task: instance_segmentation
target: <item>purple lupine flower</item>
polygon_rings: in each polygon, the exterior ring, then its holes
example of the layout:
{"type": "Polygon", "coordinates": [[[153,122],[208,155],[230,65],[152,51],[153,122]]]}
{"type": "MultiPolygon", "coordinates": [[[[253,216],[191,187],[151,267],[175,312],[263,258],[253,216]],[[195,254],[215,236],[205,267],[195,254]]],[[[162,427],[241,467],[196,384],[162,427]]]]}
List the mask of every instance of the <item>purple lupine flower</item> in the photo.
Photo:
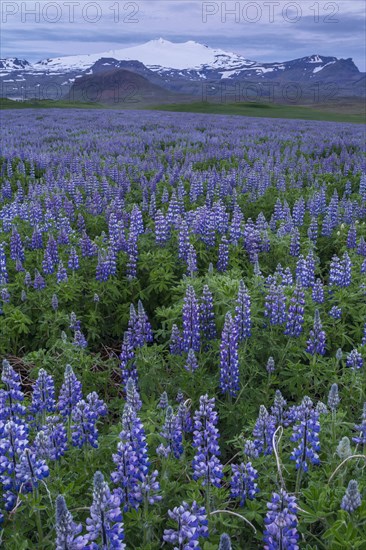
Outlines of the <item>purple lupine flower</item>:
{"type": "Polygon", "coordinates": [[[122,380],[122,384],[125,391],[126,391],[127,380],[131,377],[135,380],[136,384],[138,381],[138,375],[136,365],[134,361],[135,355],[134,347],[131,342],[131,334],[128,330],[124,332],[123,342],[121,348],[120,360],[121,362],[120,364],[122,380]]]}
{"type": "Polygon", "coordinates": [[[148,473],[150,466],[148,458],[148,450],[145,431],[142,423],[137,415],[136,411],[132,409],[130,405],[126,404],[122,417],[122,430],[119,435],[120,439],[117,448],[117,453],[113,456],[113,460],[117,467],[111,476],[113,482],[119,485],[117,490],[121,500],[124,505],[125,510],[133,507],[137,508],[143,500],[143,483],[149,484],[149,480],[155,487],[150,486],[151,498],[153,498],[154,487],[159,490],[159,485],[156,481],[156,476],[153,482],[148,473]]]}
{"type": "Polygon", "coordinates": [[[310,251],[306,258],[307,281],[307,288],[310,288],[314,286],[315,280],[315,272],[316,266],[315,257],[312,249],[310,251]]]}
{"type": "Polygon", "coordinates": [[[166,414],[165,421],[163,428],[160,434],[166,441],[164,456],[172,453],[176,458],[180,458],[183,453],[182,436],[182,430],[181,423],[177,421],[177,417],[174,415],[172,407],[168,406],[166,410],[166,414]]]}
{"type": "Polygon", "coordinates": [[[183,325],[183,335],[182,342],[183,350],[187,352],[191,349],[196,352],[200,352],[200,320],[198,303],[195,292],[192,286],[189,285],[187,288],[182,311],[183,325]]]}
{"type": "Polygon", "coordinates": [[[251,299],[248,290],[245,285],[243,280],[240,280],[238,294],[236,302],[235,313],[235,324],[238,332],[238,336],[239,342],[251,336],[251,299]]]}
{"type": "Polygon", "coordinates": [[[269,375],[275,372],[275,362],[273,358],[274,357],[269,357],[267,362],[266,369],[269,375]]]}
{"type": "Polygon", "coordinates": [[[178,410],[176,416],[176,422],[179,423],[181,430],[182,433],[190,433],[194,430],[193,429],[192,421],[190,413],[189,408],[183,400],[179,403],[178,410]]]}
{"type": "Polygon", "coordinates": [[[5,249],[5,243],[1,241],[0,246],[0,286],[3,285],[7,284],[9,281],[6,258],[5,249]]]}
{"type": "Polygon", "coordinates": [[[259,491],[259,489],[255,480],[259,477],[257,471],[250,462],[247,463],[242,463],[239,465],[232,465],[231,490],[230,497],[236,499],[240,499],[240,506],[244,506],[247,499],[253,500],[259,491]]]}
{"type": "Polygon", "coordinates": [[[351,282],[352,270],[352,264],[349,256],[347,252],[345,252],[341,261],[337,256],[333,256],[330,266],[329,281],[329,285],[332,286],[346,287],[350,286],[351,282]]]}
{"type": "Polygon", "coordinates": [[[192,463],[194,473],[192,477],[196,480],[203,478],[202,485],[205,486],[211,483],[215,486],[219,487],[223,476],[222,469],[222,465],[217,457],[220,455],[218,442],[219,434],[216,427],[218,420],[218,416],[214,408],[215,398],[209,399],[207,394],[200,397],[200,406],[194,415],[193,447],[197,450],[192,463]]]}
{"type": "Polygon", "coordinates": [[[122,518],[122,513],[120,507],[120,500],[117,494],[112,494],[107,482],[104,481],[104,475],[99,471],[94,474],[93,502],[90,508],[90,516],[86,521],[88,534],[84,538],[85,542],[93,543],[84,548],[96,549],[94,550],[112,548],[118,550],[124,550],[127,546],[123,543],[124,537],[124,532],[122,518]],[[99,546],[95,542],[96,540],[100,541],[99,546]]]}
{"type": "Polygon", "coordinates": [[[304,321],[304,314],[305,296],[304,292],[298,284],[291,299],[287,316],[287,321],[285,330],[283,334],[293,337],[299,337],[302,332],[302,328],[304,321]]]}
{"type": "Polygon", "coordinates": [[[169,228],[165,217],[162,211],[158,210],[155,214],[155,238],[157,245],[162,246],[168,241],[169,237],[169,228]]]}
{"type": "Polygon", "coordinates": [[[350,286],[352,277],[352,263],[350,258],[347,252],[346,251],[343,255],[342,260],[342,265],[343,271],[342,278],[342,282],[341,287],[346,287],[350,286]]]}
{"type": "Polygon", "coordinates": [[[56,276],[57,282],[57,283],[66,282],[68,281],[68,277],[67,272],[63,264],[62,260],[60,260],[58,264],[58,268],[56,276]]]}
{"type": "Polygon", "coordinates": [[[161,409],[165,411],[169,404],[168,396],[166,391],[165,391],[161,394],[160,399],[157,407],[161,409]]]}
{"type": "Polygon", "coordinates": [[[319,415],[327,415],[328,413],[329,412],[327,407],[323,402],[319,401],[318,401],[316,406],[315,408],[317,413],[319,413],[319,415]]]}
{"type": "Polygon", "coordinates": [[[108,410],[106,405],[104,401],[103,400],[99,398],[98,394],[94,391],[87,395],[86,399],[88,403],[98,417],[101,416],[105,416],[108,414],[108,410]]]}
{"type": "Polygon", "coordinates": [[[19,488],[19,486],[15,477],[17,464],[21,455],[28,446],[28,426],[9,420],[2,429],[1,444],[0,449],[1,453],[0,462],[0,483],[2,483],[4,492],[5,510],[10,511],[14,506],[19,488]]]}
{"type": "Polygon", "coordinates": [[[71,247],[70,253],[68,261],[68,268],[73,271],[77,271],[80,267],[79,260],[75,247],[71,247]]]}
{"type": "Polygon", "coordinates": [[[71,312],[70,317],[70,324],[69,326],[71,330],[80,330],[81,324],[79,320],[77,320],[76,314],[73,312],[71,312]]]}
{"type": "Polygon", "coordinates": [[[361,353],[359,352],[355,349],[354,349],[349,353],[347,354],[346,365],[348,367],[353,369],[353,370],[357,369],[361,369],[363,366],[363,359],[361,353]]]}
{"type": "Polygon", "coordinates": [[[142,423],[135,410],[127,403],[125,406],[122,417],[122,430],[120,434],[120,439],[123,441],[128,441],[130,442],[135,453],[138,461],[136,468],[139,476],[148,472],[150,465],[148,457],[148,449],[145,431],[142,423]]]}
{"type": "Polygon", "coordinates": [[[5,358],[2,364],[2,372],[1,379],[6,388],[0,390],[0,420],[5,422],[8,420],[12,420],[17,423],[22,423],[21,417],[25,415],[26,409],[21,403],[24,399],[24,395],[21,389],[21,380],[19,375],[5,358]]]}
{"type": "Polygon", "coordinates": [[[24,247],[22,241],[20,234],[18,232],[16,227],[13,227],[12,232],[12,234],[10,240],[10,258],[15,261],[18,260],[22,263],[25,259],[24,247]]]}
{"type": "Polygon", "coordinates": [[[243,453],[249,458],[258,458],[259,454],[254,442],[250,439],[246,439],[244,443],[243,449],[243,453]]]}
{"type": "Polygon", "coordinates": [[[34,289],[37,290],[41,290],[45,288],[46,286],[45,280],[37,269],[35,269],[35,274],[33,284],[34,289]]]}
{"type": "Polygon", "coordinates": [[[59,304],[58,303],[58,299],[57,294],[54,293],[51,300],[51,306],[54,311],[57,311],[58,309],[59,304]]]}
{"type": "Polygon", "coordinates": [[[197,254],[193,244],[190,244],[188,249],[187,260],[187,271],[189,276],[191,277],[198,271],[197,264],[197,254]]]}
{"type": "Polygon", "coordinates": [[[308,470],[308,462],[317,465],[320,461],[318,453],[320,449],[319,438],[320,427],[319,418],[319,412],[313,407],[313,403],[309,397],[305,396],[302,401],[301,405],[297,407],[296,416],[296,422],[294,426],[291,441],[299,443],[293,451],[289,459],[296,461],[296,469],[301,469],[306,473],[308,470]]]}
{"type": "Polygon", "coordinates": [[[285,399],[284,399],[280,390],[276,390],[275,394],[274,403],[272,407],[271,408],[271,414],[275,420],[276,425],[283,425],[284,423],[285,417],[285,413],[284,409],[287,403],[285,399]]]}
{"type": "Polygon", "coordinates": [[[357,235],[356,226],[353,224],[352,223],[348,232],[346,244],[348,249],[352,249],[356,248],[357,244],[357,235]]]}
{"type": "Polygon", "coordinates": [[[298,525],[296,498],[289,495],[285,490],[281,489],[279,493],[273,493],[271,502],[267,504],[269,510],[264,521],[266,527],[264,533],[264,550],[299,550],[298,542],[299,536],[297,529],[297,523],[298,525]]]}
{"type": "Polygon", "coordinates": [[[95,425],[96,419],[93,411],[90,410],[90,407],[85,400],[80,400],[72,410],[72,422],[71,426],[72,434],[72,441],[73,445],[82,448],[84,444],[89,443],[92,447],[97,448],[98,446],[98,431],[95,425]]]}
{"type": "Polygon", "coordinates": [[[173,324],[171,333],[170,344],[170,353],[173,355],[181,355],[182,353],[183,343],[181,334],[179,329],[176,324],[173,324]]]}
{"type": "Polygon", "coordinates": [[[349,438],[345,436],[339,442],[337,447],[336,452],[338,456],[342,461],[352,455],[352,450],[350,444],[350,440],[349,438]]]}
{"type": "Polygon", "coordinates": [[[250,260],[253,264],[256,260],[261,249],[261,236],[260,232],[256,228],[254,223],[249,217],[244,226],[243,234],[244,244],[244,248],[248,254],[250,260]]]}
{"type": "Polygon", "coordinates": [[[80,330],[76,330],[74,334],[74,338],[73,342],[72,342],[75,347],[78,347],[82,349],[85,349],[88,345],[87,341],[84,335],[80,330]]]}
{"type": "Polygon", "coordinates": [[[19,461],[15,468],[16,479],[19,486],[22,486],[22,490],[26,492],[30,492],[39,485],[37,482],[49,476],[49,469],[45,460],[37,457],[36,453],[27,448],[25,448],[23,452],[19,456],[19,461]]]}
{"type": "Polygon", "coordinates": [[[215,323],[215,317],[213,305],[213,297],[211,292],[208,286],[204,285],[201,299],[200,310],[200,321],[203,337],[207,342],[216,338],[217,334],[215,323]]]}
{"type": "Polygon", "coordinates": [[[135,411],[139,411],[140,410],[142,406],[142,402],[139,393],[135,380],[131,377],[127,380],[126,389],[126,401],[135,411]]]}
{"type": "Polygon", "coordinates": [[[323,355],[325,354],[325,348],[326,336],[325,332],[322,328],[322,324],[320,318],[319,312],[316,308],[315,312],[313,328],[310,332],[308,341],[307,342],[307,347],[306,351],[312,355],[318,354],[323,355]]]}
{"type": "Polygon", "coordinates": [[[351,438],[355,443],[360,444],[364,446],[366,446],[366,401],[363,406],[363,411],[361,417],[361,422],[359,425],[355,425],[354,428],[360,434],[355,437],[351,438]]]}
{"type": "Polygon", "coordinates": [[[52,235],[50,235],[46,246],[46,250],[49,256],[51,263],[55,266],[58,264],[59,260],[59,256],[57,243],[52,235]]]}
{"type": "Polygon", "coordinates": [[[82,448],[84,444],[89,444],[94,448],[98,448],[98,431],[96,424],[100,416],[104,416],[107,412],[104,402],[98,398],[97,394],[94,392],[87,396],[87,400],[81,400],[76,404],[72,410],[72,422],[71,426],[72,444],[77,447],[82,448]]]}
{"type": "Polygon", "coordinates": [[[218,550],[232,550],[232,548],[230,536],[225,533],[223,533],[220,538],[220,540],[218,550]]]}
{"type": "Polygon", "coordinates": [[[133,448],[132,444],[127,440],[123,440],[118,442],[117,449],[117,453],[113,454],[112,457],[117,469],[111,474],[112,481],[118,485],[116,492],[118,495],[125,511],[127,511],[131,508],[137,508],[139,503],[137,493],[140,480],[141,479],[138,474],[138,460],[137,455],[133,448]]]}
{"type": "Polygon", "coordinates": [[[276,428],[275,424],[275,420],[273,416],[269,414],[265,406],[261,404],[258,417],[253,430],[254,442],[255,447],[260,454],[263,453],[267,455],[271,454],[273,449],[273,443],[272,439],[276,428]]]}
{"type": "Polygon", "coordinates": [[[343,271],[340,259],[335,255],[334,255],[330,264],[329,279],[329,285],[332,286],[342,286],[343,271]]]}
{"type": "Polygon", "coordinates": [[[139,299],[138,303],[137,324],[136,330],[138,334],[138,339],[140,346],[146,343],[151,343],[153,340],[153,335],[151,325],[149,321],[148,317],[144,309],[142,302],[139,299]]]}
{"type": "Polygon", "coordinates": [[[361,345],[366,346],[366,321],[363,328],[363,335],[361,345]]]}
{"type": "Polygon", "coordinates": [[[298,260],[296,266],[296,280],[301,286],[305,288],[309,288],[313,287],[315,279],[315,260],[313,252],[311,251],[306,258],[306,259],[301,255],[298,260]]]}
{"type": "Polygon", "coordinates": [[[158,480],[158,470],[155,470],[149,474],[142,474],[140,482],[137,487],[136,492],[136,497],[140,502],[144,502],[146,500],[149,504],[153,505],[162,500],[162,496],[158,493],[160,490],[160,484],[158,480]]]}
{"type": "Polygon", "coordinates": [[[227,271],[229,263],[229,245],[226,236],[223,236],[221,242],[219,246],[218,253],[217,270],[221,273],[223,273],[227,271]]]}
{"type": "Polygon", "coordinates": [[[289,251],[291,256],[297,257],[299,255],[300,251],[300,233],[297,227],[296,227],[291,231],[290,249],[289,251]]]}
{"type": "Polygon", "coordinates": [[[185,502],[180,506],[168,511],[169,518],[177,523],[177,529],[164,529],[163,541],[173,544],[175,549],[190,550],[188,549],[194,548],[199,549],[199,538],[208,536],[208,524],[206,511],[204,507],[199,507],[194,500],[191,507],[185,502]]]}
{"type": "Polygon", "coordinates": [[[80,238],[79,243],[81,250],[82,256],[85,257],[91,257],[96,256],[98,252],[98,248],[97,246],[90,238],[87,234],[85,230],[82,233],[82,237],[80,238]]]}
{"type": "Polygon", "coordinates": [[[241,225],[242,222],[244,217],[238,205],[235,205],[233,212],[232,220],[229,229],[230,239],[230,243],[237,245],[239,240],[242,236],[241,225]]]}
{"type": "Polygon", "coordinates": [[[332,385],[328,395],[328,406],[330,410],[335,412],[340,402],[340,399],[338,391],[338,385],[335,383],[332,385]]]}
{"type": "Polygon", "coordinates": [[[30,245],[31,250],[43,249],[43,239],[42,234],[38,227],[35,227],[35,228],[32,234],[30,245]]]}
{"type": "Polygon", "coordinates": [[[268,318],[271,325],[276,325],[283,324],[286,319],[286,302],[282,286],[278,286],[274,284],[271,284],[265,300],[265,310],[264,315],[268,318]]]}
{"type": "MultiPolygon", "coordinates": [[[[357,249],[357,254],[361,256],[366,257],[366,242],[364,237],[363,234],[360,238],[357,249]]],[[[0,266],[1,264],[1,259],[0,261],[0,266]]]]}
{"type": "Polygon", "coordinates": [[[188,352],[188,354],[184,367],[188,372],[192,373],[196,370],[197,370],[199,366],[198,363],[195,353],[191,348],[188,352]]]}
{"type": "Polygon", "coordinates": [[[231,397],[236,397],[240,388],[239,379],[238,338],[238,334],[235,320],[232,317],[230,313],[227,313],[225,319],[224,327],[222,333],[220,348],[220,389],[223,394],[228,392],[231,397]]]}
{"type": "Polygon", "coordinates": [[[185,220],[181,220],[179,227],[178,240],[178,257],[186,262],[187,262],[189,249],[190,245],[188,229],[188,226],[185,220]]]}
{"type": "Polygon", "coordinates": [[[84,547],[84,538],[80,534],[82,530],[81,524],[76,524],[74,521],[72,516],[67,507],[63,496],[59,495],[56,499],[56,542],[55,540],[56,550],[82,550],[84,547]]]}
{"type": "Polygon", "coordinates": [[[324,303],[324,286],[320,278],[317,278],[314,285],[312,289],[312,299],[314,302],[319,304],[324,303]]]}
{"type": "Polygon", "coordinates": [[[342,310],[341,308],[337,306],[333,306],[329,312],[329,316],[330,316],[335,319],[340,319],[342,315],[342,310]]]}
{"type": "Polygon", "coordinates": [[[352,514],[355,510],[361,506],[361,495],[358,488],[358,482],[355,480],[351,480],[349,483],[344,496],[343,496],[341,504],[341,508],[352,514]]]}
{"type": "Polygon", "coordinates": [[[10,303],[10,294],[7,288],[2,288],[0,292],[0,296],[1,300],[5,303],[10,303]]]}
{"type": "Polygon", "coordinates": [[[128,279],[131,280],[137,277],[137,271],[138,249],[138,235],[134,233],[131,226],[131,230],[129,235],[127,244],[128,252],[127,272],[126,273],[128,279]]]}
{"type": "Polygon", "coordinates": [[[134,305],[132,303],[130,304],[129,313],[128,329],[127,331],[129,335],[130,339],[130,342],[133,347],[138,347],[139,342],[138,341],[138,316],[134,305]]]}
{"type": "Polygon", "coordinates": [[[60,390],[58,403],[57,405],[61,415],[64,417],[70,417],[72,410],[77,403],[82,400],[82,387],[81,383],[77,378],[73,371],[71,365],[67,364],[65,370],[64,377],[64,381],[62,385],[60,390]]]}
{"type": "Polygon", "coordinates": [[[308,238],[315,244],[316,244],[318,236],[318,222],[316,217],[312,217],[307,232],[308,238]]]}
{"type": "Polygon", "coordinates": [[[34,446],[37,456],[55,461],[60,459],[65,453],[67,449],[67,443],[68,439],[65,425],[59,416],[49,416],[45,418],[45,423],[42,427],[42,431],[38,432],[34,442],[34,446]]]}
{"type": "Polygon", "coordinates": [[[169,192],[167,188],[168,187],[164,187],[163,192],[161,197],[161,201],[162,203],[166,203],[169,202],[169,192]]]}
{"type": "Polygon", "coordinates": [[[24,279],[24,284],[28,289],[32,284],[32,280],[31,276],[29,272],[26,272],[24,279]]]}
{"type": "Polygon", "coordinates": [[[295,203],[293,209],[293,213],[292,215],[294,223],[296,227],[300,227],[302,226],[304,222],[305,210],[305,201],[303,197],[300,197],[295,203]]]}
{"type": "Polygon", "coordinates": [[[45,415],[46,412],[51,413],[56,410],[55,391],[54,382],[53,377],[46,372],[42,367],[38,372],[38,377],[34,385],[32,397],[32,402],[29,409],[33,415],[45,415]]]}

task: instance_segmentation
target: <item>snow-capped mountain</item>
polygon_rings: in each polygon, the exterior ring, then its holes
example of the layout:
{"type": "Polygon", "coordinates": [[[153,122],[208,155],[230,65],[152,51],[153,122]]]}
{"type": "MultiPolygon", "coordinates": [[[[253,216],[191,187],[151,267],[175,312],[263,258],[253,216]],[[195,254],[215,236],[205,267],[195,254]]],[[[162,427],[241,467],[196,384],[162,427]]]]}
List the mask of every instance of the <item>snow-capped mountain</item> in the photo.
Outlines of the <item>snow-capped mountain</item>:
{"type": "Polygon", "coordinates": [[[25,60],[21,60],[17,58],[6,58],[4,59],[0,59],[0,72],[3,72],[7,74],[15,70],[26,69],[26,68],[31,66],[29,62],[25,60]]]}
{"type": "Polygon", "coordinates": [[[0,95],[10,97],[11,89],[16,95],[19,87],[31,89],[30,94],[37,92],[47,83],[51,82],[67,93],[76,81],[85,76],[103,74],[107,71],[123,69],[147,78],[152,83],[172,92],[195,95],[201,94],[202,85],[211,84],[214,91],[220,83],[252,82],[261,83],[270,82],[283,83],[294,82],[306,88],[316,82],[332,83],[342,87],[342,95],[362,95],[364,76],[350,59],[342,59],[313,55],[299,59],[281,62],[265,63],[249,60],[239,54],[209,47],[194,41],[176,43],[160,38],[137,46],[94,54],[77,55],[45,59],[32,64],[25,60],[10,58],[0,60],[0,95]]]}
{"type": "Polygon", "coordinates": [[[162,69],[167,70],[172,69],[179,70],[198,69],[206,67],[228,69],[247,64],[254,64],[238,54],[208,47],[193,41],[181,43],[175,43],[159,38],[138,46],[104,52],[96,54],[62,57],[43,60],[33,65],[35,71],[46,67],[52,71],[60,71],[64,72],[76,70],[85,70],[90,67],[101,58],[112,58],[118,61],[139,61],[152,70],[158,71],[162,69]]]}

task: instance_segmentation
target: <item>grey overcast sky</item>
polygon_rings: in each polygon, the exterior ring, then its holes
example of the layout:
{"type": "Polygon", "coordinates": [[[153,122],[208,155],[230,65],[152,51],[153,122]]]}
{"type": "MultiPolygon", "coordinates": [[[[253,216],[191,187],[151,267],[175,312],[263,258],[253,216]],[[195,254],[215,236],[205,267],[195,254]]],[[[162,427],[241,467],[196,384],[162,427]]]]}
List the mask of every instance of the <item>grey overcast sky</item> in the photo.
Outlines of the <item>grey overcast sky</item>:
{"type": "Polygon", "coordinates": [[[73,0],[1,1],[1,57],[18,57],[33,62],[44,58],[89,53],[94,53],[136,45],[160,37],[176,42],[191,40],[242,54],[249,59],[263,61],[283,61],[316,53],[343,58],[352,57],[359,69],[365,72],[365,12],[363,0],[298,0],[212,1],[190,0],[101,0],[97,1],[73,0]]]}

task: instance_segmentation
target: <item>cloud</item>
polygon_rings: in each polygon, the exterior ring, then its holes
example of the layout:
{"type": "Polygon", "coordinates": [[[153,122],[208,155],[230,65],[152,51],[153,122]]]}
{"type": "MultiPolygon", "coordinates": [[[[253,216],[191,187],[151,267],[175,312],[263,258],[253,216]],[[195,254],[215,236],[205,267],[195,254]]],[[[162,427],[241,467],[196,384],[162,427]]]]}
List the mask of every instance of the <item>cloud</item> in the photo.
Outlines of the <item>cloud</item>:
{"type": "Polygon", "coordinates": [[[282,61],[315,53],[346,58],[353,57],[360,70],[365,70],[364,56],[359,45],[364,43],[365,26],[362,3],[357,0],[324,1],[298,0],[294,2],[287,0],[226,1],[206,2],[199,0],[147,0],[129,1],[101,0],[97,2],[82,0],[75,2],[72,12],[67,2],[62,0],[39,3],[38,13],[25,13],[22,6],[35,10],[36,2],[8,2],[4,0],[1,5],[2,27],[2,56],[15,56],[34,61],[47,57],[85,53],[91,53],[136,45],[161,36],[172,41],[185,41],[193,39],[211,46],[239,52],[249,59],[264,61],[282,61]],[[52,22],[56,15],[60,16],[58,22],[52,22]]]}

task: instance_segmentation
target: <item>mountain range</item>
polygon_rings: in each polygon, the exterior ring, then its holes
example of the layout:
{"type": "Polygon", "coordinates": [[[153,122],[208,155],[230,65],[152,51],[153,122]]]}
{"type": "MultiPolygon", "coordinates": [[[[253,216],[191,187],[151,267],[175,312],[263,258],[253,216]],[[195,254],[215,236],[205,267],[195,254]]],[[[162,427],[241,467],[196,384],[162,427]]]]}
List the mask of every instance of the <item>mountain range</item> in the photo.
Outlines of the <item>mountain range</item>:
{"type": "Polygon", "coordinates": [[[16,58],[0,59],[0,96],[12,99],[59,99],[69,97],[80,100],[99,101],[108,103],[141,101],[150,102],[159,102],[193,98],[216,101],[241,101],[267,98],[285,102],[300,102],[312,98],[325,102],[339,98],[365,98],[365,73],[360,72],[351,58],[343,59],[315,54],[290,61],[266,63],[252,61],[239,54],[209,47],[194,41],[176,43],[160,38],[138,46],[92,54],[78,55],[44,59],[35,63],[16,58]]]}

